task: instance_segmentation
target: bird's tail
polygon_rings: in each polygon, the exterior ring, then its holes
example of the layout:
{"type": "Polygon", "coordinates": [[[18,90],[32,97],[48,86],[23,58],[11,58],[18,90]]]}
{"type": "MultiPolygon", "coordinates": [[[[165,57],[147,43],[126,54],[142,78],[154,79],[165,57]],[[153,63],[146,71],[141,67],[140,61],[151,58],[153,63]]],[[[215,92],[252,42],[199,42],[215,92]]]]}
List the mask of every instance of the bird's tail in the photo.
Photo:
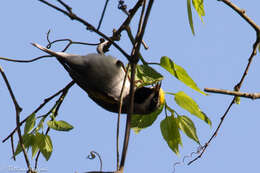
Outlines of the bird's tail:
{"type": "Polygon", "coordinates": [[[32,45],[45,52],[49,54],[58,58],[63,58],[63,56],[58,53],[60,52],[55,52],[40,45],[36,43],[31,43],[32,45]]]}

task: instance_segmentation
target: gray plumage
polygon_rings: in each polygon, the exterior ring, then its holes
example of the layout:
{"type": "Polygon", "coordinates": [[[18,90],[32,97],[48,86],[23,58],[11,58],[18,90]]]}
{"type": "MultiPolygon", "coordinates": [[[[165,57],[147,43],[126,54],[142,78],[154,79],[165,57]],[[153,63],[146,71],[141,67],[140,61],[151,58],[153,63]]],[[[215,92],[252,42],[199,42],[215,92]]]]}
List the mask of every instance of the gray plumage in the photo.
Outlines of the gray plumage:
{"type": "MultiPolygon", "coordinates": [[[[126,73],[122,62],[115,58],[111,56],[107,56],[93,53],[86,55],[78,55],[70,54],[62,52],[55,52],[51,50],[41,46],[35,43],[31,43],[36,47],[45,52],[51,55],[56,57],[58,61],[62,64],[73,80],[84,90],[88,93],[89,97],[99,105],[107,110],[114,112],[118,112],[119,107],[120,95],[124,79],[126,73]]],[[[158,107],[159,90],[158,89],[142,87],[141,90],[137,89],[138,96],[135,94],[134,113],[137,114],[145,114],[149,113],[158,107]]],[[[126,113],[129,105],[129,100],[130,82],[127,76],[124,88],[123,97],[122,113],[126,113]]]]}

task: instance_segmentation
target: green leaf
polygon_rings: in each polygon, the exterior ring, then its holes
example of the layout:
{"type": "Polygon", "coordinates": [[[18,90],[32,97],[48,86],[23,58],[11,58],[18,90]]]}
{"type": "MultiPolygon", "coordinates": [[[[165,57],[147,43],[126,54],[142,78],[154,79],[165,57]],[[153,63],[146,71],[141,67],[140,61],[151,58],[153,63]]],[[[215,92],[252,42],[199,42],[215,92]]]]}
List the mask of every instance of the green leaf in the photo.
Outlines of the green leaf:
{"type": "Polygon", "coordinates": [[[192,0],[193,6],[197,12],[202,22],[203,22],[202,16],[205,16],[204,5],[203,4],[203,0],[192,0]]]}
{"type": "Polygon", "coordinates": [[[206,95],[206,93],[205,93],[198,88],[196,84],[184,69],[180,66],[176,64],[169,58],[165,56],[163,56],[160,61],[160,65],[169,72],[175,77],[182,82],[188,86],[196,91],[200,92],[201,94],[206,95]]]}
{"type": "Polygon", "coordinates": [[[35,115],[36,117],[35,113],[34,113],[30,115],[26,121],[24,129],[24,134],[26,134],[30,132],[33,128],[35,125],[36,119],[35,115]]]}
{"type": "MultiPolygon", "coordinates": [[[[22,137],[22,139],[25,149],[28,149],[31,144],[32,146],[33,142],[33,134],[24,134],[22,137]]],[[[22,148],[20,144],[20,142],[18,142],[16,149],[14,153],[14,157],[18,155],[18,154],[22,152],[22,148]]]]}
{"type": "Polygon", "coordinates": [[[50,121],[47,122],[48,127],[49,127],[55,130],[60,131],[68,131],[74,128],[73,127],[73,126],[66,122],[62,120],[58,121],[54,120],[50,121]]]}
{"type": "Polygon", "coordinates": [[[164,105],[163,103],[158,109],[153,112],[149,114],[144,115],[134,114],[132,115],[131,120],[131,128],[133,128],[133,130],[137,133],[138,133],[143,129],[148,127],[152,125],[157,118],[160,113],[162,112],[164,105]]]}
{"type": "Polygon", "coordinates": [[[196,102],[190,97],[185,93],[182,91],[181,91],[175,94],[175,102],[181,107],[186,110],[190,113],[196,116],[204,121],[211,126],[212,124],[210,120],[200,109],[196,102]]]}
{"type": "Polygon", "coordinates": [[[187,0],[187,4],[188,18],[190,27],[193,35],[195,35],[195,33],[193,23],[192,13],[191,6],[191,0],[187,0]]]}
{"type": "Polygon", "coordinates": [[[42,134],[41,134],[37,132],[35,132],[37,133],[33,136],[34,140],[33,144],[31,145],[32,149],[32,158],[34,158],[34,157],[39,150],[39,147],[41,143],[42,139],[41,136],[42,138],[42,134]]]}
{"type": "Polygon", "coordinates": [[[178,128],[178,119],[177,119],[172,116],[171,117],[167,117],[163,120],[161,121],[160,126],[162,135],[165,140],[172,151],[178,155],[179,155],[179,144],[182,145],[180,134],[178,128]]]}
{"type": "Polygon", "coordinates": [[[39,150],[39,148],[37,144],[33,144],[32,147],[32,159],[33,159],[39,150]]]}
{"type": "Polygon", "coordinates": [[[37,126],[36,131],[38,131],[43,128],[43,124],[46,118],[47,117],[43,117],[40,121],[37,126]]]}
{"type": "Polygon", "coordinates": [[[258,48],[259,54],[260,52],[260,45],[259,43],[258,48]]]}
{"type": "MultiPolygon", "coordinates": [[[[154,69],[151,67],[147,65],[137,65],[136,72],[136,80],[142,81],[141,85],[138,85],[138,87],[149,85],[156,83],[162,80],[163,80],[163,76],[154,69]]],[[[136,83],[139,84],[141,83],[136,83]]]]}
{"type": "Polygon", "coordinates": [[[197,134],[195,125],[194,124],[191,119],[190,119],[186,116],[178,116],[178,126],[188,137],[192,139],[199,144],[200,144],[199,141],[197,134]]]}
{"type": "Polygon", "coordinates": [[[52,143],[51,139],[49,135],[39,134],[38,133],[39,144],[39,146],[38,144],[40,150],[42,154],[45,158],[48,161],[52,153],[53,149],[52,143]]]}

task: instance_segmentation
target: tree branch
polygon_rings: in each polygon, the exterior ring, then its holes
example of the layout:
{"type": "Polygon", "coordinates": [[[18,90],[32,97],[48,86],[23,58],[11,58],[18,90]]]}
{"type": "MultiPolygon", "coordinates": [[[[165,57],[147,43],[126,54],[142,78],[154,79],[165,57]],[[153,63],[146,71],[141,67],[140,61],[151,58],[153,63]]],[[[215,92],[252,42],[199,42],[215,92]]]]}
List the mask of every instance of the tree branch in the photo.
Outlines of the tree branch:
{"type": "MultiPolygon", "coordinates": [[[[125,28],[127,25],[128,27],[132,19],[142,4],[144,0],[139,0],[132,9],[129,10],[129,14],[125,21],[123,23],[119,28],[119,29],[114,31],[113,33],[113,37],[112,35],[111,39],[116,41],[120,40],[117,38],[120,38],[121,34],[122,31],[126,29],[125,28]]],[[[104,48],[104,50],[108,50],[112,43],[110,41],[104,48]]]]}
{"type": "Polygon", "coordinates": [[[259,32],[260,31],[260,27],[249,17],[246,15],[246,11],[242,9],[241,9],[229,0],[219,0],[217,1],[221,1],[227,5],[239,14],[250,26],[254,28],[256,32],[259,32]]]}
{"type": "Polygon", "coordinates": [[[256,99],[260,98],[260,93],[244,93],[236,91],[225,90],[223,89],[209,88],[205,88],[204,91],[209,92],[222,94],[229,95],[237,96],[242,97],[254,99],[256,99]]]}
{"type": "Polygon", "coordinates": [[[19,142],[21,146],[24,156],[27,166],[29,172],[31,172],[32,169],[31,168],[27,153],[25,149],[25,148],[22,137],[20,126],[20,114],[22,110],[22,109],[19,105],[15,97],[8,80],[4,72],[4,71],[0,65],[0,72],[4,80],[9,92],[15,108],[16,112],[16,119],[17,131],[19,139],[19,142]]]}
{"type": "MultiPolygon", "coordinates": [[[[219,0],[217,1],[221,1],[227,5],[235,11],[256,31],[256,40],[254,44],[253,45],[253,49],[250,56],[248,60],[248,63],[243,74],[239,83],[234,87],[237,92],[239,91],[247,74],[253,59],[253,58],[256,54],[258,45],[259,45],[260,39],[260,30],[259,26],[254,23],[253,20],[246,15],[245,10],[242,10],[234,4],[228,0],[219,0]]],[[[201,152],[195,159],[191,160],[188,164],[189,165],[201,157],[213,139],[215,137],[216,137],[218,132],[228,113],[230,109],[235,102],[235,100],[237,96],[235,96],[232,100],[227,109],[221,118],[219,123],[216,129],[210,139],[205,144],[202,148],[203,148],[201,152]]]]}
{"type": "Polygon", "coordinates": [[[68,10],[66,11],[44,0],[38,0],[41,2],[51,7],[67,16],[72,20],[75,20],[81,23],[86,26],[86,28],[92,31],[93,31],[105,39],[109,41],[113,45],[128,59],[131,57],[117,44],[110,38],[103,33],[98,30],[92,25],[83,19],[79,17],[74,13],[72,12],[72,8],[68,5],[62,1],[60,0],[56,0],[58,1],[68,10]]]}

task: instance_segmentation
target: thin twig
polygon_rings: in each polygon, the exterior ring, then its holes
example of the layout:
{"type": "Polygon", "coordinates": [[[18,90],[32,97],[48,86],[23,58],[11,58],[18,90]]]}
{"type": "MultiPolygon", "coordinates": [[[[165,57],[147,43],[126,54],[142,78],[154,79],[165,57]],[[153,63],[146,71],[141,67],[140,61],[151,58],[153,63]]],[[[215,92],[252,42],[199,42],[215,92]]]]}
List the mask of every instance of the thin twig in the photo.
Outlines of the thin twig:
{"type": "Polygon", "coordinates": [[[149,47],[145,41],[143,40],[142,39],[142,44],[143,46],[146,50],[150,48],[149,47]]]}
{"type": "MultiPolygon", "coordinates": [[[[68,44],[78,44],[92,46],[96,46],[100,43],[89,43],[83,42],[73,41],[70,39],[57,39],[59,40],[55,40],[51,42],[46,46],[48,49],[51,48],[51,45],[58,42],[62,42],[66,41],[70,43],[68,44]]],[[[66,49],[65,50],[66,52],[66,49]]]]}
{"type": "Polygon", "coordinates": [[[242,9],[241,9],[229,0],[218,0],[221,1],[227,5],[235,11],[245,20],[246,20],[246,22],[254,28],[256,32],[259,32],[260,30],[260,26],[257,25],[250,17],[246,15],[246,11],[242,9]]]}
{"type": "Polygon", "coordinates": [[[138,10],[141,6],[144,0],[139,0],[132,9],[129,10],[129,14],[125,21],[123,23],[116,32],[115,34],[120,34],[125,28],[126,25],[127,27],[130,23],[132,19],[138,10]]]}
{"type": "Polygon", "coordinates": [[[236,91],[224,90],[225,89],[209,88],[205,88],[204,91],[214,93],[229,95],[237,96],[242,97],[254,99],[260,98],[260,93],[244,93],[236,91]]]}
{"type": "Polygon", "coordinates": [[[13,62],[24,63],[28,63],[36,61],[43,58],[50,57],[52,56],[48,55],[45,55],[43,56],[42,56],[28,60],[21,60],[8,58],[2,57],[0,57],[0,60],[3,60],[13,62]]]}
{"type": "MultiPolygon", "coordinates": [[[[122,10],[128,17],[129,15],[129,13],[126,9],[126,5],[122,3],[124,3],[125,2],[121,0],[120,2],[119,0],[119,3],[118,8],[122,10]]],[[[142,40],[142,44],[146,50],[150,47],[144,42],[146,41],[142,40]]],[[[146,1],[147,0],[144,0],[143,3],[143,7],[145,7],[146,1]]],[[[144,19],[139,18],[142,20],[139,20],[139,27],[141,23],[140,22],[144,19]]],[[[125,28],[126,27],[130,28],[128,24],[127,27],[125,24],[125,28]]],[[[142,12],[143,13],[145,8],[143,8],[141,14],[142,12]]],[[[142,14],[140,15],[143,16],[142,14]]]]}
{"type": "Polygon", "coordinates": [[[104,16],[107,6],[109,0],[106,0],[102,13],[101,17],[99,21],[99,23],[97,29],[98,31],[100,29],[104,16]]]}
{"type": "Polygon", "coordinates": [[[153,62],[150,62],[146,64],[153,65],[160,65],[160,63],[153,62]]]}
{"type": "Polygon", "coordinates": [[[94,159],[95,157],[95,155],[97,155],[100,163],[100,172],[102,172],[102,166],[103,168],[102,164],[103,166],[102,159],[99,153],[95,151],[91,151],[90,154],[89,156],[88,154],[88,159],[94,159]]]}
{"type": "Polygon", "coordinates": [[[150,0],[148,4],[147,10],[142,24],[141,26],[143,27],[140,29],[140,32],[137,32],[136,39],[135,38],[135,43],[133,51],[131,55],[134,55],[132,56],[133,60],[134,61],[138,61],[138,51],[139,53],[141,43],[144,35],[145,29],[147,24],[151,9],[153,4],[153,0],[150,0]]]}
{"type": "Polygon", "coordinates": [[[13,136],[11,136],[11,143],[12,153],[13,157],[12,157],[14,161],[16,161],[16,157],[14,153],[15,153],[14,146],[13,136]]]}
{"type": "Polygon", "coordinates": [[[134,89],[135,81],[134,83],[135,77],[136,65],[135,63],[131,63],[131,70],[130,87],[130,101],[129,106],[127,111],[128,111],[126,123],[125,134],[124,138],[124,142],[122,152],[121,160],[119,170],[119,172],[123,172],[125,161],[127,153],[127,151],[130,135],[130,129],[131,117],[133,113],[134,105],[134,93],[135,87],[134,89]]]}
{"type": "MultiPolygon", "coordinates": [[[[131,31],[131,29],[128,25],[126,28],[127,29],[125,29],[132,44],[134,46],[135,43],[133,35],[131,31]]],[[[148,64],[143,57],[140,52],[139,52],[138,56],[144,65],[147,65],[148,64]]]]}
{"type": "Polygon", "coordinates": [[[62,1],[61,0],[57,0],[60,4],[64,6],[68,12],[72,13],[72,8],[62,1]]]}
{"type": "Polygon", "coordinates": [[[8,80],[1,66],[0,67],[0,72],[4,80],[7,87],[12,100],[15,107],[16,113],[16,126],[18,127],[17,130],[18,135],[19,139],[19,142],[22,149],[27,166],[28,170],[30,171],[32,170],[30,164],[27,153],[25,149],[25,148],[22,137],[20,126],[20,114],[22,110],[22,109],[19,105],[15,97],[8,80]]]}
{"type": "MultiPolygon", "coordinates": [[[[121,25],[125,27],[123,28],[121,28],[118,30],[118,32],[121,31],[120,29],[125,29],[129,35],[130,32],[131,34],[131,30],[128,29],[130,29],[129,24],[128,22],[128,24],[125,24],[121,25]]],[[[137,5],[141,6],[143,3],[142,13],[141,11],[141,16],[143,16],[143,11],[144,13],[145,7],[144,9],[146,2],[146,0],[141,1],[143,2],[140,1],[140,4],[137,5]]],[[[146,44],[144,40],[142,40],[142,44],[146,50],[149,48],[147,44],[146,44]]],[[[139,29],[141,25],[142,20],[143,22],[143,18],[144,17],[140,18],[139,23],[139,29]]],[[[134,42],[134,41],[133,37],[129,37],[132,43],[134,42]]],[[[129,13],[126,14],[130,17],[131,17],[129,13]]],[[[116,31],[115,36],[117,33],[116,31]]],[[[123,11],[125,11],[124,9],[123,11]]]]}
{"type": "Polygon", "coordinates": [[[235,97],[234,97],[229,105],[227,109],[221,118],[220,123],[219,123],[217,128],[216,129],[213,134],[208,141],[209,142],[206,142],[202,148],[204,148],[200,151],[202,152],[194,159],[189,162],[188,165],[192,164],[193,162],[202,157],[202,156],[206,149],[209,145],[213,139],[215,137],[216,137],[219,130],[221,126],[224,121],[224,120],[230,109],[235,102],[235,97]]]}
{"type": "Polygon", "coordinates": [[[259,29],[255,43],[253,45],[253,49],[251,54],[248,60],[249,61],[246,68],[240,81],[235,87],[235,90],[238,91],[239,91],[246,76],[247,75],[251,64],[254,56],[256,55],[257,51],[258,44],[260,43],[260,31],[259,29]]]}
{"type": "Polygon", "coordinates": [[[119,108],[117,122],[117,126],[116,139],[116,143],[117,161],[116,169],[119,170],[119,137],[120,121],[120,117],[122,109],[123,98],[123,94],[125,86],[126,80],[128,79],[129,65],[127,65],[127,66],[124,79],[122,87],[120,94],[120,99],[119,108]]]}
{"type": "Polygon", "coordinates": [[[142,8],[140,17],[138,25],[138,28],[137,35],[141,35],[140,34],[142,27],[144,15],[146,4],[146,0],[144,0],[142,6],[142,8]]]}
{"type": "Polygon", "coordinates": [[[47,33],[47,34],[46,38],[47,36],[48,46],[47,44],[46,48],[50,49],[51,47],[54,43],[67,41],[68,43],[62,51],[63,52],[64,52],[73,44],[78,44],[92,46],[96,46],[100,44],[98,43],[89,43],[83,42],[73,41],[70,39],[64,38],[66,39],[59,39],[52,41],[51,42],[49,37],[50,35],[50,29],[47,33]]]}
{"type": "Polygon", "coordinates": [[[128,17],[129,13],[127,10],[127,6],[124,1],[125,0],[119,0],[118,3],[118,9],[122,10],[128,17]]]}
{"type": "MultiPolygon", "coordinates": [[[[114,33],[113,31],[113,36],[110,38],[113,40],[118,40],[118,38],[120,38],[121,33],[125,28],[125,27],[129,25],[133,17],[136,13],[142,4],[143,2],[143,0],[139,0],[132,9],[129,10],[129,14],[128,16],[119,28],[114,33]]],[[[112,43],[110,41],[104,48],[104,50],[108,50],[112,43]]]]}
{"type": "MultiPolygon", "coordinates": [[[[256,40],[254,44],[253,45],[253,49],[251,54],[248,60],[248,63],[243,74],[239,83],[235,86],[235,90],[238,92],[240,89],[243,83],[245,78],[248,73],[248,71],[252,62],[253,58],[256,54],[258,45],[259,45],[260,39],[260,30],[259,26],[254,23],[252,19],[251,19],[246,15],[245,10],[243,10],[238,7],[234,4],[228,0],[218,0],[221,1],[230,7],[240,15],[249,25],[255,29],[256,33],[256,40]]],[[[216,137],[218,132],[220,128],[230,109],[235,102],[235,100],[237,96],[235,96],[232,100],[227,109],[221,118],[220,122],[218,125],[218,126],[211,137],[202,148],[203,148],[200,154],[195,159],[191,160],[188,164],[189,165],[201,157],[213,139],[215,137],[216,137]]]]}
{"type": "MultiPolygon", "coordinates": [[[[141,14],[141,19],[140,17],[138,28],[140,28],[141,28],[143,20],[143,15],[144,17],[143,13],[144,14],[146,4],[146,0],[143,1],[143,6],[141,14]]],[[[141,42],[145,49],[147,50],[149,48],[143,39],[141,42]]],[[[140,29],[138,30],[141,31],[140,29]]]]}

